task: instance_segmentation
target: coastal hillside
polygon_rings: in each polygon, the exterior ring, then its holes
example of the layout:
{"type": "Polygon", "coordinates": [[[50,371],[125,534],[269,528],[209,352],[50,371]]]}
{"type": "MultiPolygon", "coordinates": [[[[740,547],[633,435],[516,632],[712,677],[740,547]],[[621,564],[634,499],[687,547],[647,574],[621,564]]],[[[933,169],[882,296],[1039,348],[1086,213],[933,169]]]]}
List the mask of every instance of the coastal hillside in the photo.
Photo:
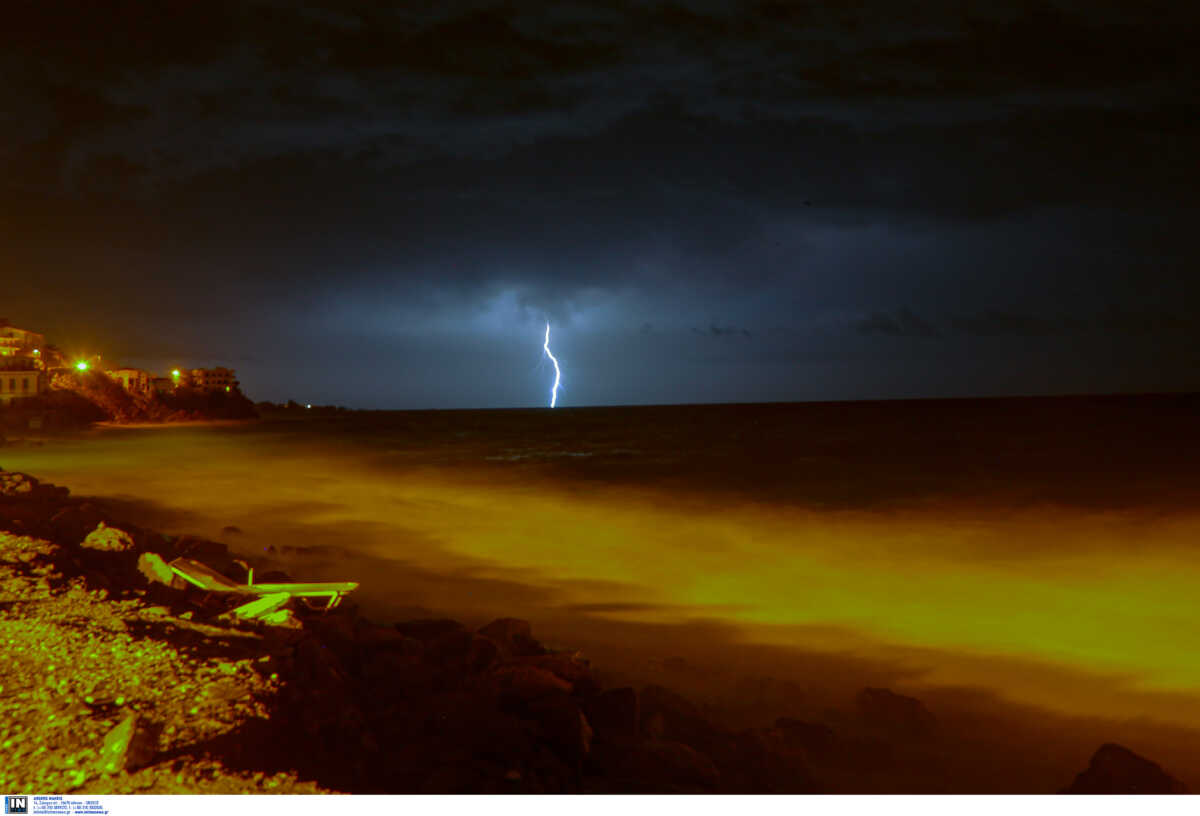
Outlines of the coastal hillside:
{"type": "Polygon", "coordinates": [[[134,423],[143,422],[171,422],[216,419],[252,419],[258,416],[253,403],[240,391],[203,391],[182,386],[168,393],[130,391],[100,371],[77,371],[63,369],[49,376],[49,387],[37,395],[0,407],[0,429],[12,432],[33,428],[56,430],[84,427],[96,422],[134,423]]]}

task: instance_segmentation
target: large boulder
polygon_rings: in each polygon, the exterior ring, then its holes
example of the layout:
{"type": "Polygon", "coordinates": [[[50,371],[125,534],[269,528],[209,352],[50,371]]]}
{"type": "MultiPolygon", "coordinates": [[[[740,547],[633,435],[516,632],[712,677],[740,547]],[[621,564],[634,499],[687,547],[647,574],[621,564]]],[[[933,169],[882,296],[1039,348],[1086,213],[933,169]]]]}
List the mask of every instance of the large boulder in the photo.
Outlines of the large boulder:
{"type": "Polygon", "coordinates": [[[1157,764],[1117,744],[1108,743],[1101,746],[1092,757],[1088,768],[1079,774],[1071,785],[1060,793],[1068,794],[1185,794],[1189,792],[1185,785],[1171,776],[1157,764]]]}
{"type": "Polygon", "coordinates": [[[709,722],[695,705],[680,695],[662,686],[650,685],[644,688],[639,696],[640,706],[640,725],[642,733],[652,738],[682,742],[701,747],[719,739],[722,735],[719,729],[709,722]]]}
{"type": "Polygon", "coordinates": [[[577,768],[582,760],[590,751],[593,731],[576,701],[565,693],[554,693],[529,702],[525,708],[523,715],[536,722],[543,738],[570,767],[577,768]]]}
{"type": "Polygon", "coordinates": [[[118,773],[124,770],[135,770],[149,764],[157,752],[156,744],[158,735],[161,731],[161,725],[147,722],[134,712],[130,712],[114,727],[105,736],[98,753],[97,770],[102,774],[109,775],[118,773]]]}
{"type": "Polygon", "coordinates": [[[178,578],[158,553],[147,552],[140,555],[137,562],[138,571],[146,578],[147,582],[152,584],[157,583],[176,588],[182,588],[183,584],[182,579],[178,578]]]}
{"type": "Polygon", "coordinates": [[[592,677],[589,663],[575,654],[563,652],[514,658],[514,662],[523,665],[530,665],[551,672],[571,684],[575,693],[591,695],[599,690],[598,685],[592,677]]]}
{"type": "Polygon", "coordinates": [[[631,743],[637,740],[639,729],[639,705],[636,691],[631,686],[607,690],[589,698],[583,704],[585,713],[598,738],[619,744],[631,743]]]}
{"type": "Polygon", "coordinates": [[[836,738],[832,728],[822,723],[813,723],[786,717],[779,717],[774,724],[783,744],[789,748],[803,750],[809,757],[821,757],[829,754],[835,745],[836,738]]]}
{"type": "Polygon", "coordinates": [[[807,767],[805,752],[785,746],[775,731],[754,729],[730,735],[725,739],[704,749],[720,771],[722,793],[755,793],[802,794],[818,792],[807,767]]]}
{"type": "MultiPolygon", "coordinates": [[[[194,536],[183,535],[174,542],[174,546],[179,555],[205,564],[220,572],[225,573],[232,569],[235,565],[227,547],[222,543],[209,540],[194,536]]],[[[245,580],[245,571],[243,567],[240,575],[236,580],[245,580]]]]}
{"type": "Polygon", "coordinates": [[[0,472],[0,497],[9,498],[24,498],[31,497],[38,486],[38,480],[26,474],[13,472],[0,472]]]}
{"type": "Polygon", "coordinates": [[[77,545],[102,522],[107,522],[111,520],[105,512],[91,503],[68,505],[49,518],[49,525],[55,539],[60,543],[70,545],[77,545]]]}
{"type": "Polygon", "coordinates": [[[468,674],[475,675],[485,672],[499,660],[500,649],[492,640],[473,633],[464,628],[460,630],[449,632],[425,642],[425,654],[428,661],[447,670],[453,674],[468,674]]]}
{"type": "Polygon", "coordinates": [[[709,757],[688,745],[674,741],[652,740],[638,746],[630,758],[636,770],[636,776],[650,792],[675,793],[697,793],[716,792],[721,780],[720,773],[709,757]]]}
{"type": "Polygon", "coordinates": [[[40,483],[36,478],[24,473],[14,472],[7,472],[0,468],[0,500],[19,501],[25,501],[31,499],[46,501],[65,499],[69,494],[69,490],[49,484],[40,483]]]}
{"type": "Polygon", "coordinates": [[[480,634],[492,640],[499,646],[502,655],[506,658],[539,655],[544,654],[545,650],[541,646],[532,636],[530,622],[513,618],[500,618],[477,630],[480,634]]]}
{"type": "Polygon", "coordinates": [[[446,619],[421,619],[395,623],[394,627],[397,632],[425,643],[432,641],[443,636],[467,631],[466,627],[457,621],[446,619]]]}
{"type": "Polygon", "coordinates": [[[491,677],[502,699],[509,702],[522,703],[557,693],[570,693],[571,684],[549,671],[533,666],[508,664],[500,666],[492,671],[491,677]]]}
{"type": "Polygon", "coordinates": [[[134,540],[130,534],[120,529],[108,526],[105,521],[100,521],[96,528],[84,538],[80,545],[82,548],[110,552],[127,552],[133,550],[135,546],[134,540]]]}
{"type": "Polygon", "coordinates": [[[937,721],[920,700],[895,693],[886,688],[863,688],[856,698],[856,702],[859,713],[864,722],[870,726],[888,732],[894,736],[902,736],[912,738],[927,738],[937,730],[937,721]]]}

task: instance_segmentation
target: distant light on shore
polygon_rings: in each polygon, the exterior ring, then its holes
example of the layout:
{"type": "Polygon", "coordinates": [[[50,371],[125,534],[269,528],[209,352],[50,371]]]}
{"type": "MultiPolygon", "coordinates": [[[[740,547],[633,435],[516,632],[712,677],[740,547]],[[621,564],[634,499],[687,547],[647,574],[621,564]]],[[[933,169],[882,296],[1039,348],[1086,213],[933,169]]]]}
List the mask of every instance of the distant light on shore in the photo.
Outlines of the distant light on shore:
{"type": "Polygon", "coordinates": [[[80,371],[87,371],[90,365],[85,361],[78,361],[75,367],[80,371]]]}

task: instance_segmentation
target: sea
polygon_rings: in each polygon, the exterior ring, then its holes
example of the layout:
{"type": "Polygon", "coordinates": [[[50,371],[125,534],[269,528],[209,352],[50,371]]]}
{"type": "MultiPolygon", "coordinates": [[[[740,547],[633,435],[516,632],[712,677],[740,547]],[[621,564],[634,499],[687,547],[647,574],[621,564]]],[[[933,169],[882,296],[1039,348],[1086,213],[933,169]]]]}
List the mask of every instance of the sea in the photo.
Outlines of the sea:
{"type": "MultiPolygon", "coordinates": [[[[733,721],[755,724],[778,714],[835,723],[852,716],[855,691],[884,686],[916,695],[966,735],[990,730],[1022,743],[1056,744],[1076,764],[1102,741],[1126,740],[1174,761],[1176,776],[1200,782],[1200,546],[1200,395],[1181,394],[814,403],[278,414],[256,422],[97,428],[75,434],[27,440],[0,449],[0,463],[105,503],[135,523],[172,533],[212,538],[302,580],[358,580],[358,609],[378,621],[449,616],[477,626],[497,617],[527,618],[544,644],[576,652],[611,683],[659,683],[688,692],[733,721]]],[[[1022,770],[1050,778],[1065,771],[1051,761],[1022,770]]]]}

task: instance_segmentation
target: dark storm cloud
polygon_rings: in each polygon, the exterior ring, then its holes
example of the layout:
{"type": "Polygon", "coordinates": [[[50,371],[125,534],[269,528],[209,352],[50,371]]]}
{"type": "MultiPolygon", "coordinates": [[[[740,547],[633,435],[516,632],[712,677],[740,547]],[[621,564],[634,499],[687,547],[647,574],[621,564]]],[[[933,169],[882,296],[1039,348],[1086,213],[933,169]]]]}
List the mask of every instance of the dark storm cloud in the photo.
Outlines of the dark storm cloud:
{"type": "Polygon", "coordinates": [[[706,329],[694,327],[691,329],[692,333],[713,338],[751,338],[754,334],[747,329],[733,326],[720,326],[713,324],[706,329]]]}
{"type": "MultiPolygon", "coordinates": [[[[689,2],[384,4],[375,2],[87,4],[26,4],[7,12],[0,34],[3,193],[0,224],[13,267],[38,273],[10,284],[7,297],[32,321],[82,342],[105,342],[122,353],[153,340],[182,354],[247,354],[283,365],[297,335],[311,330],[346,348],[431,331],[494,333],[547,319],[574,329],[665,336],[698,328],[711,338],[759,337],[730,361],[742,370],[795,353],[765,340],[795,330],[835,357],[836,337],[1050,338],[1080,332],[1177,340],[1197,327],[1146,317],[1196,300],[1189,212],[1198,204],[1193,145],[1199,141],[1195,10],[1179,4],[1074,3],[909,4],[879,0],[870,4],[689,2]],[[37,275],[76,295],[73,306],[47,300],[37,275]],[[110,325],[83,332],[98,312],[110,325]]],[[[861,393],[871,393],[881,365],[863,351],[861,393]]]]}
{"type": "Polygon", "coordinates": [[[858,334],[929,339],[959,336],[988,337],[1044,337],[1087,334],[1163,336],[1195,329],[1200,322],[1194,318],[1169,311],[1133,310],[1111,306],[1099,312],[1045,315],[1002,309],[989,309],[965,315],[953,314],[930,319],[917,315],[910,309],[902,308],[894,312],[874,312],[856,321],[854,325],[858,334]]]}
{"type": "Polygon", "coordinates": [[[989,310],[969,316],[952,318],[951,324],[955,331],[969,335],[992,336],[1012,335],[1025,336],[1038,336],[1056,333],[1064,330],[1081,328],[1077,321],[1063,322],[1053,322],[1033,315],[999,310],[989,310]]]}
{"type": "Polygon", "coordinates": [[[858,322],[855,327],[859,333],[865,335],[877,334],[898,337],[933,338],[940,337],[942,333],[931,324],[908,309],[904,308],[895,313],[876,312],[858,322]]]}

